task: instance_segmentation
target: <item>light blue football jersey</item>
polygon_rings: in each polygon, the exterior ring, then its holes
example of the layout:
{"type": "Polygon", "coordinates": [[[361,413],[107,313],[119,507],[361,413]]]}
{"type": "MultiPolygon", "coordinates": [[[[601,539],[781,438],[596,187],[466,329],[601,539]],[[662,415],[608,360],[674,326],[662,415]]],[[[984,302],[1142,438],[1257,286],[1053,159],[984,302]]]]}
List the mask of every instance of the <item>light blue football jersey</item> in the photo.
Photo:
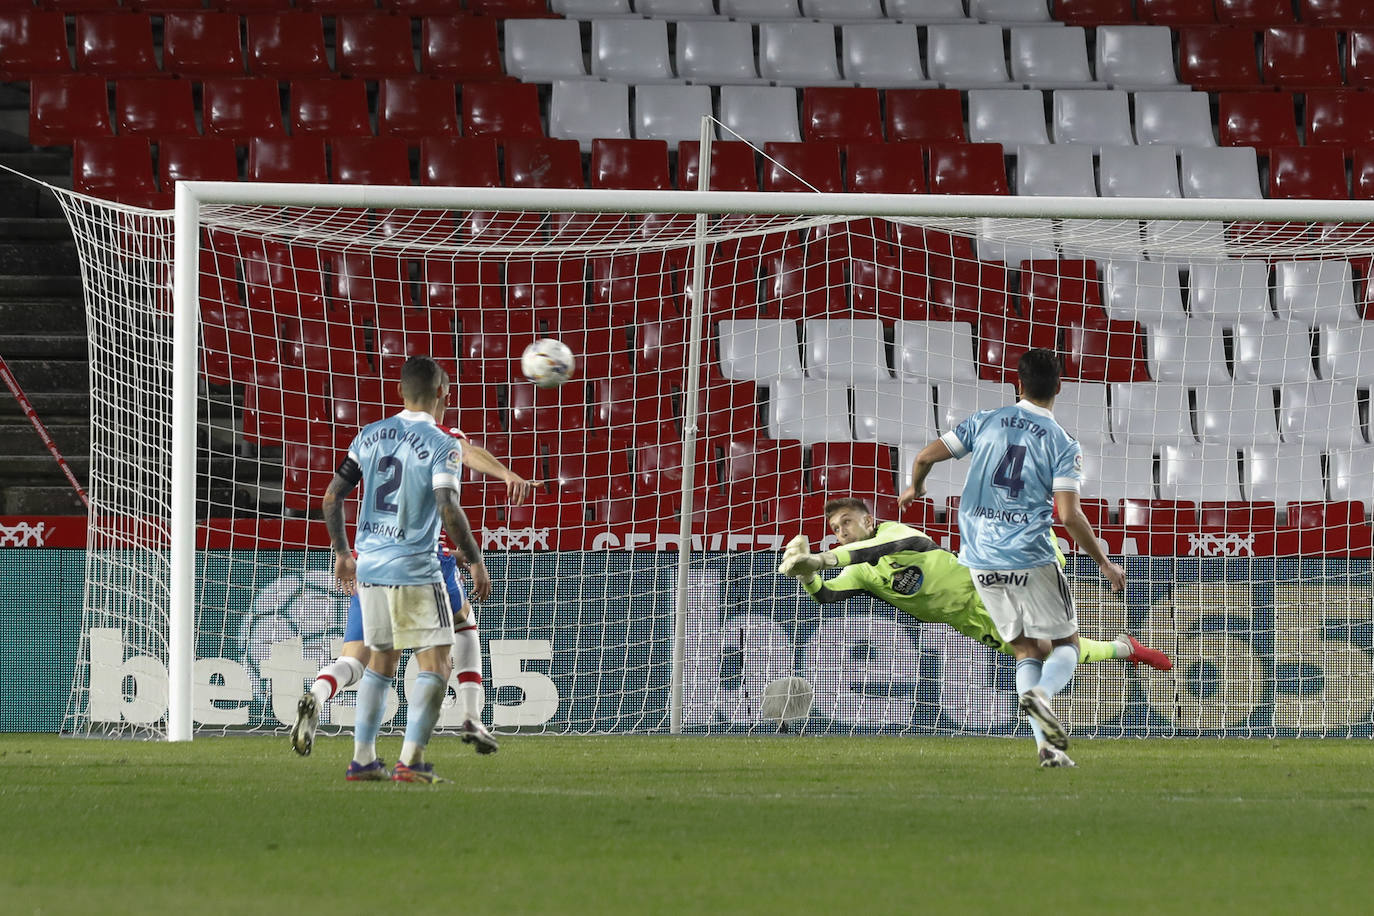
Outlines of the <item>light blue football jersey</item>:
{"type": "Polygon", "coordinates": [[[1054,491],[1064,490],[1078,492],[1082,478],[1082,457],[1080,444],[1057,423],[1050,411],[1023,400],[1012,406],[978,412],[941,437],[956,459],[972,455],[959,507],[960,563],[973,569],[1024,569],[1058,562],[1052,530],[1054,491]]]}
{"type": "Polygon", "coordinates": [[[348,455],[361,468],[363,488],[355,538],[358,560],[357,579],[364,584],[407,585],[440,582],[442,578],[436,550],[442,525],[433,491],[441,486],[458,490],[463,444],[438,426],[428,413],[407,410],[364,427],[350,445],[348,455]]]}

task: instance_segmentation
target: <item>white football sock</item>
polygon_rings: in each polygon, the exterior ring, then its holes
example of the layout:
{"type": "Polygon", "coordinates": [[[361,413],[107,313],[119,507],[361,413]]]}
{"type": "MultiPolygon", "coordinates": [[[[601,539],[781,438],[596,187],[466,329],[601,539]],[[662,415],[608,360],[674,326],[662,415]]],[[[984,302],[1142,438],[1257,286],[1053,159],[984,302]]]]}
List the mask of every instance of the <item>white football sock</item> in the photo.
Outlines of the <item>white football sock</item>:
{"type": "Polygon", "coordinates": [[[479,632],[477,628],[475,612],[471,612],[467,620],[455,634],[454,659],[458,683],[456,691],[460,710],[465,720],[470,719],[480,721],[485,701],[481,672],[481,656],[479,632]]]}
{"type": "Polygon", "coordinates": [[[310,689],[321,707],[341,691],[357,683],[362,678],[364,667],[359,659],[343,656],[321,669],[310,689]]]}

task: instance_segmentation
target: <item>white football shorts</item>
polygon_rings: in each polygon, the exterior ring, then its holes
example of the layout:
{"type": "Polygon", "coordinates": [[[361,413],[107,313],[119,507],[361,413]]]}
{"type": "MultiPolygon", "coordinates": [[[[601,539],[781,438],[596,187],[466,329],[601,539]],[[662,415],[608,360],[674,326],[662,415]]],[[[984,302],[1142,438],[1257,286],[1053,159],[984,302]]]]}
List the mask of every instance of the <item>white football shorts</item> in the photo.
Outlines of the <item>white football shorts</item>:
{"type": "Polygon", "coordinates": [[[1077,632],[1076,609],[1068,581],[1060,564],[1053,563],[1027,569],[1011,570],[970,570],[975,587],[1000,636],[1008,642],[1022,635],[1036,639],[1063,639],[1077,632]]]}
{"type": "Polygon", "coordinates": [[[358,591],[365,643],[371,650],[418,649],[454,644],[453,617],[446,588],[442,582],[419,585],[395,585],[359,584],[358,591]]]}

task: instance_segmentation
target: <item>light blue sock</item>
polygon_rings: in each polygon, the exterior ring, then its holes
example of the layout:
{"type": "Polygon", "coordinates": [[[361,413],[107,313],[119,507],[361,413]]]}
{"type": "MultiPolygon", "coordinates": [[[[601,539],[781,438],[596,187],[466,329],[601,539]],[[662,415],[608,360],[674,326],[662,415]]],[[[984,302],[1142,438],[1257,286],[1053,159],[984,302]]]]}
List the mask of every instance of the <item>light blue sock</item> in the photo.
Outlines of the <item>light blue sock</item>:
{"type": "Polygon", "coordinates": [[[1079,648],[1073,645],[1062,645],[1054,648],[1043,666],[1039,686],[1051,696],[1055,696],[1067,686],[1077,667],[1079,656],[1079,648]]]}
{"type": "Polygon", "coordinates": [[[377,759],[375,744],[382,722],[386,701],[393,679],[384,677],[369,668],[365,672],[356,691],[355,724],[355,740],[354,761],[366,765],[377,759]]]}
{"type": "MultiPolygon", "coordinates": [[[[1042,662],[1036,659],[1026,658],[1017,662],[1015,673],[1016,688],[1018,696],[1038,685],[1042,677],[1042,662]]],[[[1032,718],[1027,718],[1038,746],[1044,743],[1044,736],[1043,731],[1037,722],[1032,718]]]]}
{"type": "Polygon", "coordinates": [[[438,718],[446,691],[446,681],[435,672],[420,672],[412,689],[407,692],[407,723],[402,761],[408,765],[416,762],[415,757],[428,743],[438,718]]]}

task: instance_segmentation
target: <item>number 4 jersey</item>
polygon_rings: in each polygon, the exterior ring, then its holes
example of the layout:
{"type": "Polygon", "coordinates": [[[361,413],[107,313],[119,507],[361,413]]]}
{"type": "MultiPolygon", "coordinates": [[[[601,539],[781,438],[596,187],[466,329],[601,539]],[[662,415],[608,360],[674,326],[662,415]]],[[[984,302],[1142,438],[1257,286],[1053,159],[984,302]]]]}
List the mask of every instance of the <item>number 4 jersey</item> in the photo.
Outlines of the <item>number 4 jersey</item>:
{"type": "Polygon", "coordinates": [[[1050,411],[1023,400],[1015,405],[976,413],[941,437],[955,458],[972,456],[959,506],[960,548],[959,563],[977,570],[1025,569],[1057,562],[1052,530],[1053,491],[1078,491],[1082,477],[1082,458],[1080,444],[1056,422],[1050,411]]]}
{"type": "Polygon", "coordinates": [[[363,488],[355,538],[359,582],[380,585],[410,585],[442,581],[436,550],[441,524],[433,490],[442,487],[458,490],[463,445],[426,413],[407,410],[364,427],[350,445],[348,455],[361,471],[363,488]]]}

